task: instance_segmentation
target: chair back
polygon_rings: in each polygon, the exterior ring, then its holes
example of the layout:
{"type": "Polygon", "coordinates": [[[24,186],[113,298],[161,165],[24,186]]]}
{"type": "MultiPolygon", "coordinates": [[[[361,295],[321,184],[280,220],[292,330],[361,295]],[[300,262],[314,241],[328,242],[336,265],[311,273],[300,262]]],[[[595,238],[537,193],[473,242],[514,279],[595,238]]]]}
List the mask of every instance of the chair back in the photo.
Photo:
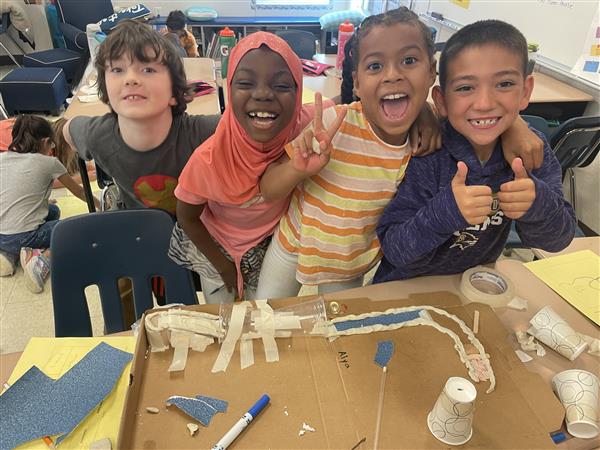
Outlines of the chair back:
{"type": "Polygon", "coordinates": [[[569,119],[559,126],[553,136],[550,143],[561,166],[563,171],[563,176],[568,169],[587,166],[594,160],[600,149],[600,116],[592,116],[588,117],[580,117],[569,119]]]}
{"type": "Polygon", "coordinates": [[[299,58],[311,60],[316,52],[316,39],[314,34],[310,32],[301,30],[281,30],[274,33],[286,41],[299,58]]]}
{"type": "Polygon", "coordinates": [[[90,316],[84,290],[87,286],[95,284],[99,289],[106,333],[123,332],[123,316],[118,286],[118,278],[129,278],[132,282],[136,320],[146,311],[154,306],[151,287],[151,277],[162,276],[166,285],[166,303],[197,304],[197,299],[190,272],[174,263],[167,255],[173,223],[171,216],[164,211],[155,209],[135,209],[86,214],[59,221],[53,231],[51,241],[51,274],[56,336],[92,336],[90,316]]]}
{"type": "Polygon", "coordinates": [[[529,125],[537,130],[542,133],[543,133],[549,143],[550,141],[550,129],[548,124],[546,120],[540,116],[528,115],[520,115],[529,125]]]}
{"type": "Polygon", "coordinates": [[[85,32],[87,24],[96,23],[114,13],[113,6],[111,0],[56,0],[57,9],[59,20],[64,23],[67,23],[85,32]]]}
{"type": "Polygon", "coordinates": [[[0,25],[0,34],[3,34],[7,32],[9,27],[11,23],[10,18],[10,13],[6,12],[7,13],[2,13],[0,25]]]}

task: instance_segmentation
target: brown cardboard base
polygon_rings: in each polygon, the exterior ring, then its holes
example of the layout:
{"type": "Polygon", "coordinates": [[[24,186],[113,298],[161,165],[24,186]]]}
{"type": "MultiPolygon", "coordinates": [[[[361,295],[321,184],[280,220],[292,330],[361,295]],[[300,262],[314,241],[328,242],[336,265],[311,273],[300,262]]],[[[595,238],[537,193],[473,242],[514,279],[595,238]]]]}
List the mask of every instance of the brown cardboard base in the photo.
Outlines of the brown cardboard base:
{"type": "MultiPolygon", "coordinates": [[[[358,449],[373,448],[377,406],[382,369],[373,362],[379,340],[394,340],[395,352],[388,367],[379,447],[417,449],[449,447],[434,438],[428,430],[426,418],[449,376],[468,377],[467,370],[460,361],[450,338],[429,327],[417,326],[391,331],[342,337],[333,342],[313,337],[278,339],[279,362],[266,364],[261,341],[254,341],[255,365],[241,371],[237,350],[226,372],[212,374],[211,369],[221,346],[214,344],[202,353],[190,351],[185,372],[168,373],[173,351],[150,354],[144,334],[140,336],[134,362],[132,380],[123,415],[118,446],[124,449],[211,448],[264,392],[270,395],[271,403],[234,443],[231,448],[256,449],[278,448],[293,449],[351,449],[364,437],[366,441],[358,449]],[[193,420],[174,407],[165,408],[165,400],[172,395],[195,396],[200,394],[227,400],[230,406],[226,414],[217,414],[207,428],[201,426],[197,436],[189,436],[185,425],[193,420]],[[317,430],[298,436],[304,422],[317,430]],[[147,406],[160,407],[160,413],[155,415],[145,412],[147,406]]],[[[479,309],[481,316],[478,336],[490,356],[497,380],[497,389],[490,394],[485,394],[490,382],[478,382],[473,436],[464,448],[511,449],[554,448],[548,433],[560,428],[564,410],[547,385],[535,374],[528,372],[512,351],[506,331],[488,306],[477,304],[461,306],[457,297],[448,293],[435,293],[389,302],[372,302],[367,299],[354,299],[343,302],[348,306],[347,315],[417,304],[429,304],[441,307],[472,325],[473,309],[479,309]]],[[[467,343],[466,337],[449,321],[440,319],[439,323],[453,329],[467,343]]],[[[191,308],[218,313],[218,307],[208,305],[191,308]]]]}

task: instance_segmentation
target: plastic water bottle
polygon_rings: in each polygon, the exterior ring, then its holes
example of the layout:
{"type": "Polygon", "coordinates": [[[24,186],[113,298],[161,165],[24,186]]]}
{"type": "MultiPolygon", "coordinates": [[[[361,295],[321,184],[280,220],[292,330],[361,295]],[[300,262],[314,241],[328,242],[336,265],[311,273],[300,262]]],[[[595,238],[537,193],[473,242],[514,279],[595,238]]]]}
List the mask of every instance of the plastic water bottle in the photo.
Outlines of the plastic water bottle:
{"type": "Polygon", "coordinates": [[[228,65],[229,53],[236,43],[235,35],[233,31],[227,27],[219,32],[219,49],[221,65],[221,74],[223,80],[227,78],[228,65]]]}
{"type": "Polygon", "coordinates": [[[344,50],[346,43],[351,36],[354,32],[354,25],[347,20],[345,20],[344,23],[340,24],[338,30],[338,44],[336,62],[336,69],[341,71],[344,59],[344,50]]]}

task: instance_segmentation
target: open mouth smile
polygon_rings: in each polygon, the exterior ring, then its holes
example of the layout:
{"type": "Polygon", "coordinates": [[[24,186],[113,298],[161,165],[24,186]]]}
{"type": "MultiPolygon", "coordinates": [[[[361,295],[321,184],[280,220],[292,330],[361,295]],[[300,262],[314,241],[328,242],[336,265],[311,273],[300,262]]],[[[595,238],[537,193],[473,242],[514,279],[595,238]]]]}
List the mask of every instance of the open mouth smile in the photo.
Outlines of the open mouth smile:
{"type": "Polygon", "coordinates": [[[250,120],[251,125],[259,129],[265,130],[270,128],[274,125],[276,120],[280,115],[272,112],[262,111],[252,111],[247,113],[250,120]]]}
{"type": "Polygon", "coordinates": [[[391,93],[383,96],[380,100],[380,104],[384,114],[385,118],[391,121],[398,121],[402,119],[407,110],[409,103],[409,95],[402,93],[391,93]]]}
{"type": "Polygon", "coordinates": [[[501,118],[502,117],[492,117],[488,118],[468,119],[468,121],[474,128],[481,129],[486,129],[493,128],[498,123],[501,118]]]}

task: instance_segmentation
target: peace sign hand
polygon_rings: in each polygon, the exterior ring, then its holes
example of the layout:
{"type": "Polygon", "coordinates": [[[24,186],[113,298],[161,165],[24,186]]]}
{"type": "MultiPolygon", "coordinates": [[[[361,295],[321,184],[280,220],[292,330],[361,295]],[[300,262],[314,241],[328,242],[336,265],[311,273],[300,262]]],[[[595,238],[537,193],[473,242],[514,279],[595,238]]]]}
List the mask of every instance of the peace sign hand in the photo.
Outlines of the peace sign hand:
{"type": "Polygon", "coordinates": [[[342,106],[338,111],[335,119],[329,128],[325,129],[323,122],[323,114],[322,95],[319,93],[315,93],[315,111],[312,126],[307,129],[291,143],[294,150],[292,158],[292,164],[294,169],[307,177],[311,176],[319,172],[329,161],[332,148],[331,142],[343,122],[347,112],[346,106],[342,106]]]}

